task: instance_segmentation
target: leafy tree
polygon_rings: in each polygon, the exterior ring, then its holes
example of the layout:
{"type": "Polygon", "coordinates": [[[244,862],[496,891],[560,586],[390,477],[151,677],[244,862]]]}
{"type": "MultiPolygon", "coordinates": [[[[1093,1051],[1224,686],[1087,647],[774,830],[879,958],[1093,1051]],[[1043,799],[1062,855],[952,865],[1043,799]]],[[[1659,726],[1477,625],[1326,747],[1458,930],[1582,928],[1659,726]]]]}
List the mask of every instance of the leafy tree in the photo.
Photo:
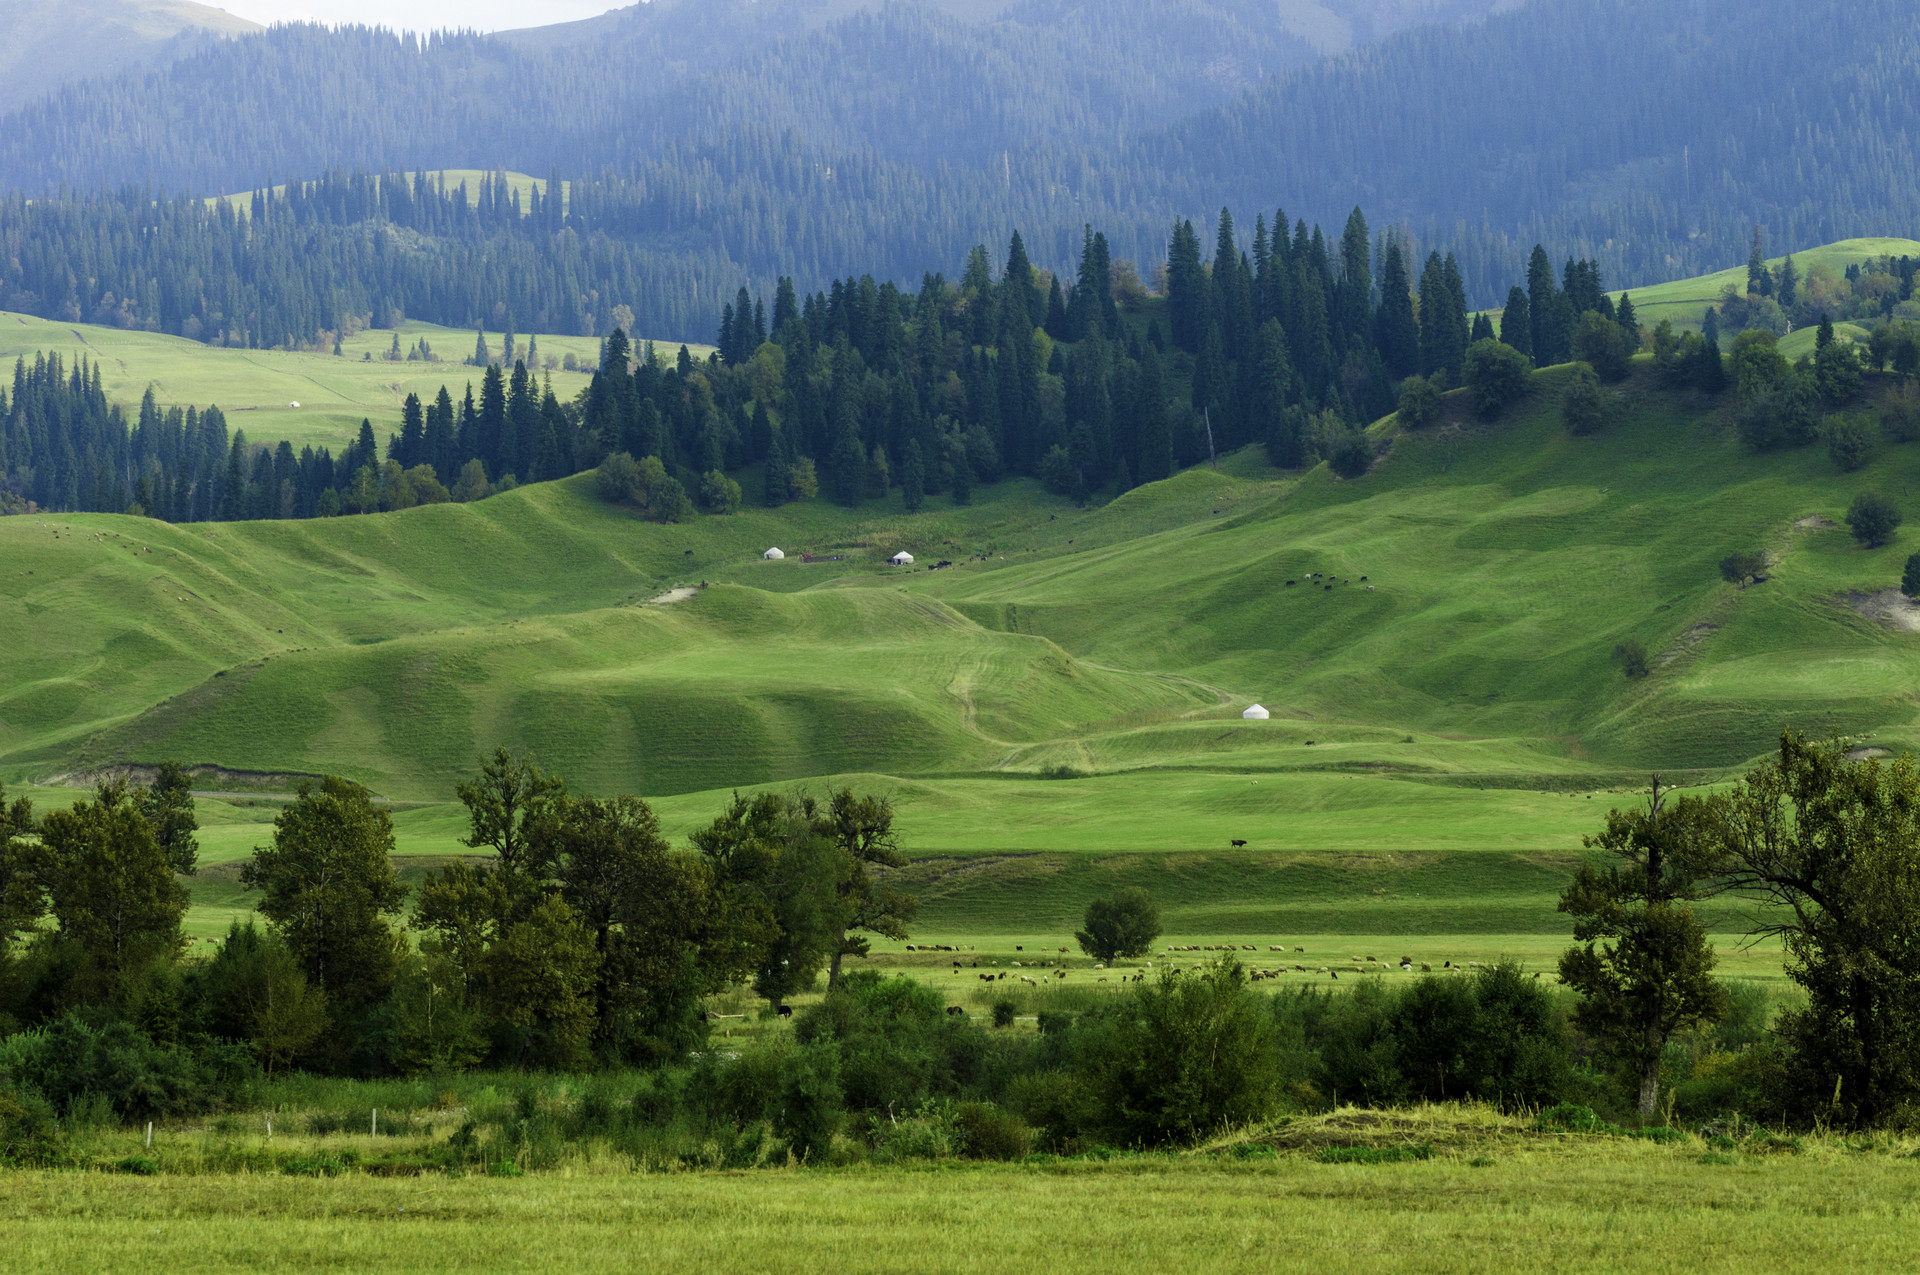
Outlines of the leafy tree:
{"type": "Polygon", "coordinates": [[[1777,387],[1787,378],[1789,371],[1787,360],[1778,351],[1775,335],[1762,329],[1747,329],[1735,337],[1728,360],[1728,370],[1735,387],[1743,399],[1752,399],[1777,387]]]}
{"type": "Polygon", "coordinates": [[[1639,639],[1629,638],[1616,645],[1613,652],[1613,658],[1621,667],[1624,675],[1630,679],[1645,676],[1650,672],[1649,657],[1645,645],[1639,639]]]}
{"type": "Polygon", "coordinates": [[[1920,1099],[1920,983],[1911,954],[1920,944],[1920,807],[1920,778],[1912,758],[1852,760],[1845,743],[1817,744],[1787,730],[1777,755],[1755,769],[1722,802],[1718,867],[1726,887],[1763,905],[1757,935],[1785,938],[1788,977],[1806,992],[1806,1004],[1782,1013],[1774,1028],[1788,1047],[1786,1074],[1804,1118],[1869,1126],[1920,1099]]]}
{"type": "Polygon", "coordinates": [[[556,893],[540,896],[524,914],[505,923],[491,945],[484,966],[485,995],[496,1011],[497,1050],[515,1065],[560,1070],[584,1067],[596,1025],[594,992],[599,963],[592,935],[578,914],[556,893]]]}
{"type": "Polygon", "coordinates": [[[124,782],[108,781],[98,786],[94,801],[80,800],[69,810],[50,811],[42,826],[38,870],[63,942],[74,944],[80,959],[73,990],[84,999],[108,1000],[124,992],[136,970],[152,960],[176,956],[183,943],[180,926],[190,900],[187,891],[175,881],[174,869],[151,826],[130,799],[124,782]]]}
{"type": "Polygon", "coordinates": [[[833,946],[829,966],[829,990],[839,983],[843,956],[867,956],[871,946],[864,935],[849,932],[864,931],[899,940],[909,937],[906,926],[918,912],[918,899],[897,892],[886,881],[875,877],[874,868],[902,868],[909,862],[899,848],[893,828],[893,811],[889,799],[872,795],[858,796],[844,787],[831,795],[825,813],[833,838],[845,860],[839,887],[842,906],[842,929],[833,946]]]}
{"type": "Polygon", "coordinates": [[[1575,358],[1589,365],[1603,382],[1614,383],[1625,378],[1629,369],[1630,352],[1625,337],[1617,323],[1596,311],[1589,310],[1582,315],[1574,338],[1573,351],[1575,358]]]}
{"type": "Polygon", "coordinates": [[[190,778],[178,763],[171,761],[160,762],[153,783],[133,790],[135,804],[154,830],[155,838],[178,874],[193,875],[197,863],[198,843],[194,835],[198,827],[190,778]]]}
{"type": "Polygon", "coordinates": [[[329,1024],[325,997],[309,984],[292,952],[277,936],[260,932],[250,920],[244,928],[237,920],[201,977],[207,1027],[215,1034],[248,1043],[271,1077],[276,1068],[290,1065],[313,1045],[329,1024]]]}
{"type": "Polygon", "coordinates": [[[1920,554],[1911,555],[1904,567],[1901,588],[1904,595],[1910,599],[1920,600],[1920,554]]]}
{"type": "Polygon", "coordinates": [[[672,851],[650,806],[631,797],[563,801],[551,825],[552,854],[561,895],[591,936],[596,954],[593,994],[598,1039],[609,1053],[635,1061],[653,1061],[681,1053],[698,1039],[699,996],[718,990],[751,971],[740,958],[743,948],[706,860],[672,851]]]}
{"type": "Polygon", "coordinates": [[[1862,492],[1854,498],[1844,518],[1855,539],[1868,548],[1879,548],[1891,542],[1894,533],[1902,523],[1902,515],[1891,502],[1873,492],[1862,492]]]}
{"type": "Polygon", "coordinates": [[[1525,394],[1530,382],[1530,366],[1526,357],[1514,348],[1495,341],[1483,340],[1466,351],[1462,378],[1478,413],[1487,418],[1494,417],[1525,394]]]}
{"type": "Polygon", "coordinates": [[[1094,959],[1109,962],[1119,957],[1138,957],[1147,955],[1161,931],[1160,915],[1157,907],[1144,889],[1130,887],[1119,890],[1109,898],[1091,900],[1085,912],[1082,930],[1076,933],[1076,939],[1083,951],[1094,959]]]}
{"type": "Polygon", "coordinates": [[[1721,560],[1719,567],[1722,579],[1730,583],[1743,585],[1749,580],[1763,580],[1767,561],[1761,553],[1750,551],[1742,551],[1728,555],[1721,560]]]}
{"type": "Polygon", "coordinates": [[[484,465],[478,458],[467,460],[461,469],[451,492],[452,501],[459,503],[468,503],[486,498],[491,492],[484,465]]]}
{"type": "Polygon", "coordinates": [[[1712,976],[1716,958],[1704,927],[1688,903],[1707,897],[1714,861],[1714,809],[1708,802],[1684,797],[1671,804],[1656,775],[1646,809],[1610,811],[1605,832],[1584,839],[1585,846],[1611,855],[1612,866],[1583,865],[1562,895],[1558,910],[1575,918],[1575,945],[1560,958],[1561,979],[1582,996],[1574,1021],[1604,1042],[1638,1076],[1640,1115],[1652,1117],[1658,1096],[1661,1063],[1668,1041],[1679,1031],[1718,1020],[1726,1013],[1726,994],[1712,976]]]}
{"type": "Polygon", "coordinates": [[[701,486],[702,501],[710,512],[717,515],[731,514],[739,508],[742,496],[740,485],[720,470],[712,470],[703,476],[701,486]]]}
{"type": "Polygon", "coordinates": [[[398,882],[391,860],[395,843],[390,813],[376,806],[366,789],[344,778],[326,775],[318,785],[303,780],[295,800],[276,817],[271,846],[259,848],[240,874],[243,887],[264,892],[258,909],[293,954],[307,980],[337,1006],[348,1010],[370,1005],[388,990],[406,943],[384,919],[399,910],[409,890],[398,882]]]}
{"type": "Polygon", "coordinates": [[[1074,471],[1071,457],[1066,449],[1056,444],[1042,457],[1038,469],[1038,476],[1045,489],[1055,495],[1066,495],[1072,486],[1074,471]]]}
{"type": "Polygon", "coordinates": [[[1614,396],[1603,388],[1593,368],[1584,363],[1576,363],[1562,394],[1561,415],[1570,433],[1581,436],[1598,432],[1611,416],[1614,396]]]}
{"type": "Polygon", "coordinates": [[[736,795],[728,810],[693,835],[693,842],[711,865],[720,887],[728,892],[741,932],[760,936],[749,959],[756,991],[776,1006],[811,983],[843,937],[853,912],[843,889],[852,871],[817,803],[810,796],[765,794],[750,799],[736,795]]]}
{"type": "Polygon", "coordinates": [[[1841,472],[1852,472],[1861,468],[1871,460],[1877,441],[1878,432],[1867,419],[1853,415],[1830,417],[1825,427],[1829,455],[1841,472]]]}
{"type": "Polygon", "coordinates": [[[1397,409],[1400,422],[1406,428],[1419,428],[1431,422],[1439,413],[1442,401],[1441,391],[1431,378],[1410,376],[1402,383],[1397,409]]]}

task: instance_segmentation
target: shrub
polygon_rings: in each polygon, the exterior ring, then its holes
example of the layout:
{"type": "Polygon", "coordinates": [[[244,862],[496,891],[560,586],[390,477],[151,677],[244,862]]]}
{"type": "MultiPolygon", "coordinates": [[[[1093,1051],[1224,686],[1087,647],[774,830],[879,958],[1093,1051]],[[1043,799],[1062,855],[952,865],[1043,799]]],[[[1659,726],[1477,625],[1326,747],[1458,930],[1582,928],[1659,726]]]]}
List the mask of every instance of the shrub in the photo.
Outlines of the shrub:
{"type": "Polygon", "coordinates": [[[1890,543],[1896,530],[1903,523],[1902,515],[1891,502],[1873,492],[1862,492],[1855,497],[1844,518],[1857,541],[1870,548],[1878,548],[1890,543]]]}
{"type": "Polygon", "coordinates": [[[1591,309],[1583,315],[1573,340],[1573,350],[1576,360],[1589,364],[1601,380],[1611,383],[1624,379],[1628,373],[1631,354],[1625,334],[1615,321],[1591,309]]]}
{"type": "MultiPolygon", "coordinates": [[[[1594,369],[1585,363],[1575,364],[1562,395],[1561,414],[1569,432],[1576,436],[1588,435],[1599,431],[1606,423],[1611,413],[1614,397],[1602,387],[1594,369]]],[[[1592,315],[1604,321],[1603,316],[1592,315]]]]}
{"type": "Polygon", "coordinates": [[[1901,588],[1904,595],[1910,599],[1920,600],[1920,553],[1909,556],[1904,568],[1901,588]]]}
{"type": "Polygon", "coordinates": [[[1328,458],[1329,466],[1336,474],[1345,479],[1353,479],[1362,476],[1371,468],[1375,454],[1372,444],[1362,430],[1351,428],[1342,433],[1333,440],[1328,458]]]}
{"type": "Polygon", "coordinates": [[[1730,554],[1720,561],[1719,568],[1722,578],[1729,583],[1744,584],[1748,579],[1763,580],[1766,563],[1763,555],[1756,552],[1743,551],[1730,554]]]}
{"type": "Polygon", "coordinates": [[[40,1095],[0,1087],[0,1167],[20,1167],[43,1166],[52,1162],[59,1148],[59,1133],[52,1106],[40,1095]]]}
{"type": "Polygon", "coordinates": [[[1109,1016],[1082,1027],[1079,1072],[1092,1099],[1093,1125],[1117,1142],[1133,1145],[1190,1144],[1226,1126],[1266,1117],[1278,1098],[1280,1077],[1275,1025],[1261,998],[1250,991],[1243,967],[1224,959],[1203,971],[1179,975],[1169,970],[1109,1016]]]}
{"type": "Polygon", "coordinates": [[[1066,449],[1056,444],[1040,460],[1037,473],[1045,489],[1053,495],[1066,496],[1072,487],[1075,472],[1071,459],[1066,449]]]}
{"type": "Polygon", "coordinates": [[[618,503],[641,500],[643,496],[642,480],[640,466],[628,452],[608,454],[597,468],[595,476],[595,489],[600,498],[610,503],[618,503]]]}
{"type": "Polygon", "coordinates": [[[1872,457],[1875,441],[1875,432],[1865,417],[1850,414],[1831,418],[1826,425],[1826,439],[1830,457],[1842,472],[1852,472],[1864,466],[1872,457]]]}
{"type": "Polygon", "coordinates": [[[1145,890],[1135,887],[1121,889],[1110,897],[1090,902],[1084,915],[1084,929],[1075,935],[1079,945],[1087,955],[1101,961],[1111,961],[1117,957],[1137,957],[1146,955],[1161,931],[1158,909],[1145,890]]]}
{"type": "Polygon", "coordinates": [[[843,1095],[839,1081],[838,1053],[831,1044],[824,1042],[788,1050],[781,1060],[779,1102],[772,1126],[789,1144],[794,1155],[804,1163],[821,1164],[829,1157],[833,1137],[843,1120],[843,1095]]]}
{"type": "Polygon", "coordinates": [[[1735,337],[1728,360],[1730,375],[1742,399],[1750,399],[1772,391],[1785,379],[1790,369],[1788,362],[1778,351],[1774,335],[1768,331],[1749,329],[1735,337]]]}
{"type": "Polygon", "coordinates": [[[953,1120],[960,1137],[962,1153],[969,1158],[987,1160],[1014,1160],[1025,1156],[1031,1149],[1032,1131],[1018,1116],[987,1103],[964,1103],[954,1109],[953,1120]]]}
{"type": "Polygon", "coordinates": [[[1880,420],[1882,432],[1888,441],[1897,444],[1910,443],[1920,438],[1920,398],[1909,389],[1904,389],[1900,392],[1889,396],[1882,408],[1880,420]]]}
{"type": "Polygon", "coordinates": [[[1492,418],[1527,392],[1532,366],[1526,355],[1496,340],[1483,338],[1467,350],[1462,372],[1463,383],[1469,392],[1477,412],[1483,417],[1492,418]]]}
{"type": "Polygon", "coordinates": [[[1641,640],[1630,638],[1618,644],[1613,650],[1613,659],[1619,663],[1625,676],[1631,679],[1646,676],[1650,670],[1648,651],[1641,640]]]}
{"type": "Polygon", "coordinates": [[[701,501],[710,512],[719,515],[733,514],[740,507],[742,496],[740,485],[719,470],[712,470],[704,475],[701,482],[701,501]]]}
{"type": "Polygon", "coordinates": [[[1400,423],[1403,427],[1417,429],[1431,422],[1439,413],[1442,402],[1442,392],[1434,380],[1419,376],[1410,376],[1402,383],[1397,410],[1400,423]]]}
{"type": "Polygon", "coordinates": [[[198,1111],[234,1095],[250,1073],[223,1056],[219,1066],[207,1066],[188,1049],[158,1047],[125,1022],[116,1018],[93,1020],[72,1012],[40,1032],[17,1036],[5,1042],[0,1068],[16,1085],[31,1086],[61,1111],[96,1094],[106,1099],[119,1119],[138,1120],[198,1111]]]}
{"type": "Polygon", "coordinates": [[[1012,1026],[1016,1018],[1017,1006],[1012,1000],[1002,999],[994,1003],[991,1010],[991,1020],[994,1028],[1006,1028],[1012,1026]]]}

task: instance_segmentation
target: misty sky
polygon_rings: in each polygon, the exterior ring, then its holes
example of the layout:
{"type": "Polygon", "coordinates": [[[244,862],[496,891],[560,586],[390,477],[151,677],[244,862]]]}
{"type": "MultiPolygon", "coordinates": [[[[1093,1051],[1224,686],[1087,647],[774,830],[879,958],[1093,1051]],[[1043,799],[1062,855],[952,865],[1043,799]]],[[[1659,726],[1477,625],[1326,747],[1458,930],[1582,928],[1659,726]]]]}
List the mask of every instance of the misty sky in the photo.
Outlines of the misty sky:
{"type": "Polygon", "coordinates": [[[631,2],[627,0],[494,0],[201,0],[207,4],[264,24],[280,21],[312,20],[330,24],[357,23],[420,31],[444,28],[505,29],[544,25],[590,17],[631,2]]]}

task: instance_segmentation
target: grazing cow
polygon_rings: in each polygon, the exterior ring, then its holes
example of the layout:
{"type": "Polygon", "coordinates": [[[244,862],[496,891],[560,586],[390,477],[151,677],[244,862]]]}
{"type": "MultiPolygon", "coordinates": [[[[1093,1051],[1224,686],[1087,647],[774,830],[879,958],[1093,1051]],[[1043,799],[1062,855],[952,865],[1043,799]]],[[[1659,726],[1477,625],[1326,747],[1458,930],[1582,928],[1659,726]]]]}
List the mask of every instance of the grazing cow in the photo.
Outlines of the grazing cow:
{"type": "Polygon", "coordinates": [[[1297,581],[1289,579],[1291,580],[1286,581],[1286,587],[1294,587],[1297,581]]]}
{"type": "Polygon", "coordinates": [[[1297,952],[1304,952],[1304,946],[1296,946],[1292,949],[1297,952]]]}
{"type": "Polygon", "coordinates": [[[793,1014],[792,1007],[785,1005],[781,1005],[777,1011],[778,1017],[785,1019],[790,1019],[793,1014]]]}
{"type": "Polygon", "coordinates": [[[964,1015],[965,1011],[963,1007],[957,1006],[950,1006],[945,1010],[949,1016],[959,1016],[964,1015]]]}
{"type": "Polygon", "coordinates": [[[1243,848],[1249,843],[1243,839],[1233,839],[1230,843],[1233,848],[1243,848]]]}

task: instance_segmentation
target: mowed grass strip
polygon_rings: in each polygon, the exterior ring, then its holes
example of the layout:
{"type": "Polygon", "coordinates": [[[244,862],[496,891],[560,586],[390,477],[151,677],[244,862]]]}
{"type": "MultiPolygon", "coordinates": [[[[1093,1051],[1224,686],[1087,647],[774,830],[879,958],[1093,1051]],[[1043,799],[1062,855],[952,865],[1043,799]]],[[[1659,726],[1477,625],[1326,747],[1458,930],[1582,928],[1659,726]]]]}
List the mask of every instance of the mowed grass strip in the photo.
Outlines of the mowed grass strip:
{"type": "Polygon", "coordinates": [[[1838,1263],[1874,1270],[1903,1267],[1920,1233],[1920,1197],[1911,1163],[1882,1155],[1817,1154],[1702,1164],[1699,1148],[1591,1138],[1575,1148],[1512,1149],[1399,1163],[1319,1164],[1300,1157],[1236,1164],[1175,1157],[1092,1164],[666,1174],[638,1178],[619,1172],[510,1179],[213,1177],[137,1178],[81,1173],[10,1174],[0,1200],[11,1265],[40,1271],[310,1268],[319,1264],[359,1270],[603,1270],[878,1271],[1055,1270],[1059,1272],[1380,1269],[1405,1270],[1830,1270],[1838,1263]]]}

